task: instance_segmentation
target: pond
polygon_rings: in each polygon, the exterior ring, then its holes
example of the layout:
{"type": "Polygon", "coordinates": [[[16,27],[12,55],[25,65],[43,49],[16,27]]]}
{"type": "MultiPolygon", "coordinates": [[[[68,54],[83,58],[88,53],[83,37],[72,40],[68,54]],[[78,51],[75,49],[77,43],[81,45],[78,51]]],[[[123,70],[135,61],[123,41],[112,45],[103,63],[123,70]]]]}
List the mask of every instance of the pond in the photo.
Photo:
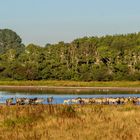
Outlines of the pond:
{"type": "MultiPolygon", "coordinates": [[[[119,97],[140,97],[140,93],[130,92],[126,93],[128,92],[114,92],[110,93],[106,92],[94,92],[89,94],[85,93],[84,95],[84,93],[80,94],[81,93],[75,94],[67,94],[61,93],[63,94],[59,93],[59,94],[54,93],[42,92],[44,93],[34,92],[20,92],[4,91],[0,91],[0,103],[5,103],[6,101],[6,99],[10,98],[14,98],[14,103],[16,98],[23,98],[21,97],[29,98],[42,98],[47,99],[49,97],[53,97],[54,99],[53,104],[62,104],[64,100],[69,99],[80,97],[83,98],[101,98],[114,97],[112,98],[119,97]]],[[[47,101],[45,101],[44,104],[47,104],[47,101]]]]}

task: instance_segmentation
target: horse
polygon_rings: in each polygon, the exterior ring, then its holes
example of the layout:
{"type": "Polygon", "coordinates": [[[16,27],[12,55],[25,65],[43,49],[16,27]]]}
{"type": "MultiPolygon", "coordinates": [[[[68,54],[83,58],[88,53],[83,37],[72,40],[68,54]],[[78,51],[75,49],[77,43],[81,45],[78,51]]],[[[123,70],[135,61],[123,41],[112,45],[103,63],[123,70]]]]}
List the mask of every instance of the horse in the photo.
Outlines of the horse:
{"type": "Polygon", "coordinates": [[[38,98],[33,102],[36,104],[41,104],[46,100],[42,98],[38,98]]]}
{"type": "Polygon", "coordinates": [[[63,104],[70,104],[71,100],[69,99],[65,100],[64,99],[63,104]]]}
{"type": "Polygon", "coordinates": [[[16,98],[16,103],[17,105],[21,105],[28,104],[29,103],[29,99],[27,98],[16,98]]]}
{"type": "Polygon", "coordinates": [[[38,98],[36,97],[34,98],[30,98],[29,101],[30,106],[31,104],[35,104],[35,103],[38,98]]]}

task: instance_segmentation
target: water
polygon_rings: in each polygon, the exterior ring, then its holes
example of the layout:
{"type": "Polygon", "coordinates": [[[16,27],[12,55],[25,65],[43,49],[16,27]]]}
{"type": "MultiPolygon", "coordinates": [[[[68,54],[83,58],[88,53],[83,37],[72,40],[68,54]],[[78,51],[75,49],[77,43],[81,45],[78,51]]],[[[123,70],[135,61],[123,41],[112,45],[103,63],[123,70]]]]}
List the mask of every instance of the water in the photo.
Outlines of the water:
{"type": "MultiPolygon", "coordinates": [[[[95,94],[97,93],[90,94],[92,93],[88,94],[87,93],[85,94],[75,94],[77,95],[73,94],[63,94],[65,93],[61,94],[49,93],[45,92],[47,93],[43,93],[39,94],[41,93],[25,92],[16,92],[4,91],[0,91],[0,103],[5,103],[6,101],[6,99],[10,98],[14,98],[14,103],[16,98],[23,98],[21,97],[29,98],[33,98],[37,97],[38,98],[42,98],[47,99],[49,97],[53,97],[54,99],[53,104],[62,104],[65,99],[70,99],[79,97],[84,98],[98,98],[102,97],[100,98],[114,97],[112,98],[119,97],[140,97],[140,93],[136,93],[138,94],[132,92],[131,94],[129,93],[125,93],[125,94],[121,92],[117,92],[114,94],[108,93],[110,94],[106,93],[102,93],[102,92],[95,94]]],[[[45,101],[44,104],[47,104],[47,101],[45,101]]]]}

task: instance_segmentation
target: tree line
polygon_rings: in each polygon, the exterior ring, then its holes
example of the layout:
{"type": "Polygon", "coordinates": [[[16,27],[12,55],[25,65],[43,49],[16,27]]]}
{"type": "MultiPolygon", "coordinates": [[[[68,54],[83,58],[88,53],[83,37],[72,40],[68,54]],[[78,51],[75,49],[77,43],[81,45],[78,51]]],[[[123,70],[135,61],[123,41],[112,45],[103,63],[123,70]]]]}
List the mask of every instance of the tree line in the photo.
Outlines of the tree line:
{"type": "Polygon", "coordinates": [[[34,44],[30,44],[26,46],[22,43],[22,39],[14,31],[7,29],[1,29],[0,32],[0,79],[3,80],[65,80],[88,81],[95,81],[132,80],[140,80],[140,33],[135,33],[123,35],[108,35],[100,37],[95,36],[93,37],[85,37],[76,39],[70,43],[60,42],[56,44],[46,44],[46,46],[39,46],[34,44]]]}

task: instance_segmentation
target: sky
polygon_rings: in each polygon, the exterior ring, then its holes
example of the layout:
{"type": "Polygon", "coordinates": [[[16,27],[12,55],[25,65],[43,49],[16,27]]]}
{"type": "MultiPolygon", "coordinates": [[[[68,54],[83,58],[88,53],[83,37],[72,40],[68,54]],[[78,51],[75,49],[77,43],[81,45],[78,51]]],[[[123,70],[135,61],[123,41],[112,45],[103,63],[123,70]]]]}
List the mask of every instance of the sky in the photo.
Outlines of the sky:
{"type": "Polygon", "coordinates": [[[60,41],[70,42],[75,39],[86,36],[101,36],[109,34],[122,34],[138,32],[140,31],[140,0],[0,0],[0,29],[4,29],[6,28],[11,29],[17,33],[22,39],[24,44],[32,43],[40,45],[44,45],[48,43],[56,43],[60,41]]]}

